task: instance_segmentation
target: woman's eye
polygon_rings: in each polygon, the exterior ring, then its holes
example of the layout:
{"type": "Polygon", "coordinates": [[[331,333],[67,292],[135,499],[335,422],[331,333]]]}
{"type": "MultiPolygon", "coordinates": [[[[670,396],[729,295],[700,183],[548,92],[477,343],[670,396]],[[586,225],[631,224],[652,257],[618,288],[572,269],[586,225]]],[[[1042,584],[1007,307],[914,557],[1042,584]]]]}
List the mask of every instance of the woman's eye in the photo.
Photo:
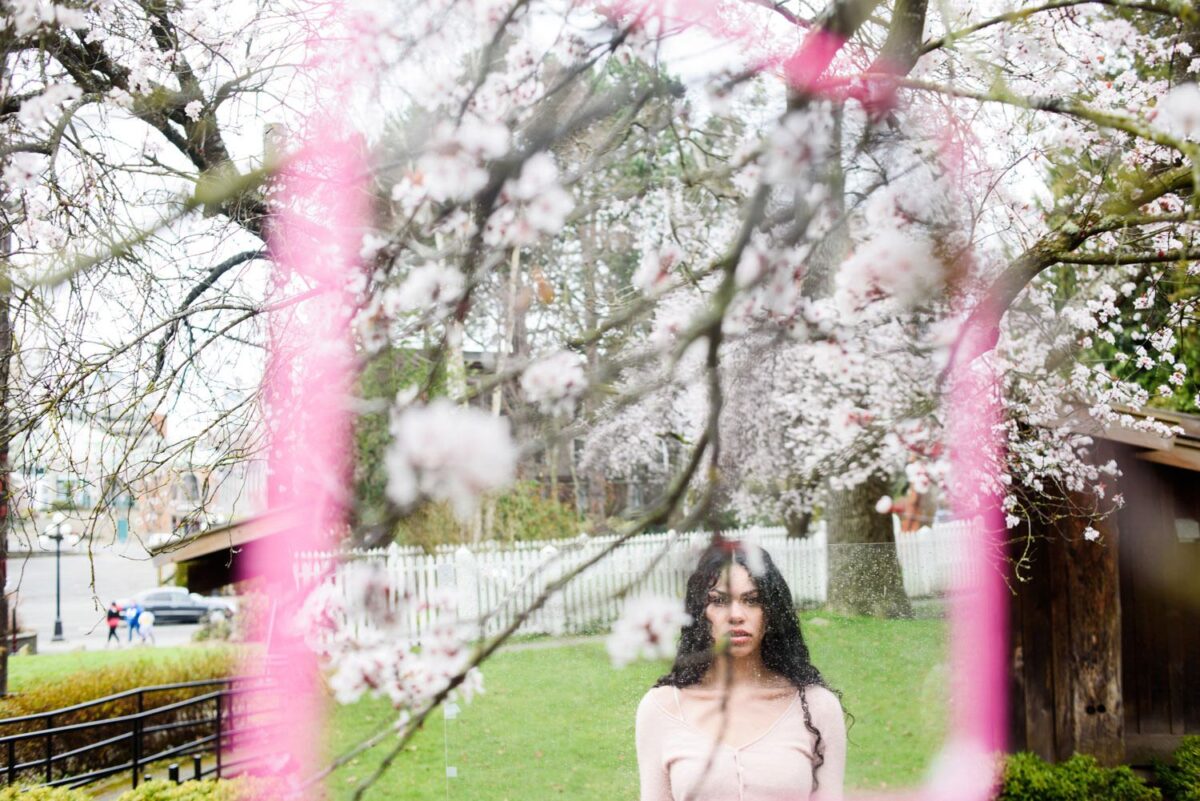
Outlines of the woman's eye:
{"type": "Polygon", "coordinates": [[[708,601],[710,605],[720,606],[724,606],[728,604],[728,599],[724,597],[718,596],[709,596],[708,601]]]}
{"type": "Polygon", "coordinates": [[[744,603],[750,606],[758,606],[761,602],[761,598],[757,596],[752,597],[748,597],[744,599],[744,603]]]}

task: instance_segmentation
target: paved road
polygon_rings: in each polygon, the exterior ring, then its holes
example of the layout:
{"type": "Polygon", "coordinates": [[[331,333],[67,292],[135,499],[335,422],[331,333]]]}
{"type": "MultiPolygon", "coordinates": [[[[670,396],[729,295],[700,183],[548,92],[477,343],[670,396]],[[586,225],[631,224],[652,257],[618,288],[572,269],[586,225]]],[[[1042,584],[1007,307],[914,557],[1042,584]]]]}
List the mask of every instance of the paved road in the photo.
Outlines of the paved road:
{"type": "MultiPolygon", "coordinates": [[[[9,589],[16,601],[19,624],[23,630],[33,629],[38,632],[38,652],[43,653],[68,650],[104,648],[107,635],[103,610],[111,600],[128,597],[159,584],[159,572],[142,550],[131,547],[124,551],[109,549],[97,550],[90,561],[86,554],[64,554],[62,558],[62,614],[65,642],[51,642],[55,616],[55,560],[53,556],[14,556],[8,560],[9,589]]],[[[176,645],[190,642],[196,625],[156,626],[156,639],[158,645],[176,645]]]]}

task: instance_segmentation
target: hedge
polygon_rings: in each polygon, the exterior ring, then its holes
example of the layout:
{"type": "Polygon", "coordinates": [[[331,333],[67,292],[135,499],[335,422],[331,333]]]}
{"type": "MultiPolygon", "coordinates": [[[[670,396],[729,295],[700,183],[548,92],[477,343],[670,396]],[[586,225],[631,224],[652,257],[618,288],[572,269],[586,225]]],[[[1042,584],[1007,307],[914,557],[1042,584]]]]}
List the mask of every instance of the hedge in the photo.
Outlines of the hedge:
{"type": "Polygon", "coordinates": [[[188,781],[178,784],[167,781],[157,780],[148,782],[119,796],[118,801],[256,801],[281,798],[282,794],[271,779],[243,777],[225,780],[208,779],[199,781],[188,781]]]}
{"type": "MultiPolygon", "coordinates": [[[[238,651],[231,648],[197,648],[175,658],[152,661],[141,660],[78,672],[0,701],[0,718],[18,717],[51,711],[141,687],[227,677],[238,669],[238,651]]],[[[78,774],[129,761],[132,754],[130,740],[125,740],[64,760],[54,760],[54,777],[78,774]]],[[[55,726],[114,718],[137,713],[137,696],[124,698],[54,717],[55,726]]],[[[143,754],[150,755],[170,746],[184,743],[208,733],[200,727],[184,727],[145,736],[143,754]]],[[[115,727],[102,727],[54,737],[54,751],[62,753],[123,732],[115,727]]],[[[157,692],[144,696],[147,709],[185,700],[218,689],[214,685],[157,692]]],[[[149,726],[210,717],[214,710],[213,704],[204,704],[146,720],[149,726]]],[[[17,743],[16,754],[18,762],[28,762],[44,758],[45,739],[33,738],[17,743]]],[[[8,735],[45,729],[43,719],[24,723],[0,725],[0,734],[8,735]]],[[[41,768],[27,769],[23,779],[41,780],[44,775],[41,768]]]]}
{"type": "Polygon", "coordinates": [[[1155,770],[1158,781],[1162,787],[1165,796],[1173,801],[1200,801],[1200,736],[1185,736],[1180,746],[1173,754],[1173,766],[1155,761],[1155,770]]]}
{"type": "Polygon", "coordinates": [[[93,801],[92,796],[81,790],[73,790],[59,787],[55,788],[38,787],[28,788],[17,786],[9,786],[0,791],[0,801],[93,801]]]}
{"type": "MultiPolygon", "coordinates": [[[[120,795],[116,801],[263,801],[281,796],[272,780],[255,778],[237,778],[228,780],[217,780],[187,781],[179,784],[161,780],[150,781],[120,795]]],[[[34,787],[30,788],[10,787],[0,791],[0,801],[93,801],[92,796],[82,790],[59,788],[34,787]]]]}
{"type": "Polygon", "coordinates": [[[1094,801],[1099,798],[1108,801],[1162,801],[1162,793],[1156,788],[1150,787],[1127,766],[1108,768],[1100,766],[1092,756],[1078,754],[1063,762],[1052,765],[1029,753],[1019,753],[1006,758],[1002,786],[996,801],[1094,801]]]}

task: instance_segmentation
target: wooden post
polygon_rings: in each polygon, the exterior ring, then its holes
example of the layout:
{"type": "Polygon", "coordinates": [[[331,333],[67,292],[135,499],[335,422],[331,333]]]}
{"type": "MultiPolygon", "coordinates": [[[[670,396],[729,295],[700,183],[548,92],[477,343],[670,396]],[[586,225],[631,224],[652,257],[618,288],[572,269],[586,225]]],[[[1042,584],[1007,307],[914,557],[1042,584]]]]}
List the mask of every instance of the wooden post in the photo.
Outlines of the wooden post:
{"type": "Polygon", "coordinates": [[[1099,541],[1089,542],[1082,536],[1087,523],[1077,518],[1070,519],[1069,539],[1060,543],[1061,586],[1067,595],[1068,627],[1059,633],[1067,652],[1067,664],[1057,671],[1067,693],[1055,703],[1062,711],[1055,717],[1061,719],[1065,736],[1060,740],[1059,759],[1066,759],[1075,751],[1094,755],[1102,764],[1117,765],[1124,761],[1124,713],[1122,701],[1121,618],[1119,587],[1117,525],[1115,515],[1094,526],[1100,533],[1099,541]]]}
{"type": "MultiPolygon", "coordinates": [[[[1010,618],[1011,663],[1010,750],[1028,750],[1049,761],[1063,761],[1077,752],[1093,755],[1103,764],[1114,765],[1124,762],[1124,711],[1122,699],[1121,619],[1117,521],[1115,514],[1094,526],[1101,536],[1094,542],[1083,537],[1089,522],[1085,516],[1073,514],[1052,524],[1033,524],[1033,542],[1023,578],[1015,587],[1010,618]]],[[[1087,508],[1078,496],[1070,501],[1070,509],[1087,508]]],[[[1024,549],[1024,542],[1018,542],[1014,554],[1024,549]]]]}

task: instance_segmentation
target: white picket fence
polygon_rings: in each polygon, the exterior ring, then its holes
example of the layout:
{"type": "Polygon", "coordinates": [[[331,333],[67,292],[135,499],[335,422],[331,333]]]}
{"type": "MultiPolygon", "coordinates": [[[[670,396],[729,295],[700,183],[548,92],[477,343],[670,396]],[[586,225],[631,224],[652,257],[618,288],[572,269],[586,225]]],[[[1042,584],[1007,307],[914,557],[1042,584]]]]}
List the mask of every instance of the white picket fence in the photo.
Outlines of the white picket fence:
{"type": "MultiPolygon", "coordinates": [[[[393,545],[385,548],[344,552],[307,552],[299,555],[293,569],[298,586],[329,580],[344,595],[369,573],[382,572],[382,583],[406,620],[407,633],[417,637],[432,621],[426,603],[442,590],[453,591],[457,598],[459,618],[479,625],[481,635],[491,636],[509,626],[539,595],[551,581],[593,559],[615,542],[616,536],[580,537],[572,539],[504,544],[489,542],[472,547],[442,545],[434,553],[393,545]],[[408,602],[398,600],[407,592],[408,602]]],[[[583,633],[604,630],[617,618],[622,602],[618,594],[655,593],[681,598],[698,552],[711,536],[707,532],[678,533],[639,534],[581,573],[529,617],[518,630],[523,633],[583,633]]],[[[965,523],[949,521],[909,534],[897,534],[897,551],[907,595],[914,598],[939,595],[971,577],[964,549],[965,523]]],[[[787,581],[797,605],[821,604],[826,600],[828,550],[826,533],[821,527],[807,539],[789,539],[784,528],[754,528],[725,532],[725,537],[755,540],[766,549],[787,581]]]]}

